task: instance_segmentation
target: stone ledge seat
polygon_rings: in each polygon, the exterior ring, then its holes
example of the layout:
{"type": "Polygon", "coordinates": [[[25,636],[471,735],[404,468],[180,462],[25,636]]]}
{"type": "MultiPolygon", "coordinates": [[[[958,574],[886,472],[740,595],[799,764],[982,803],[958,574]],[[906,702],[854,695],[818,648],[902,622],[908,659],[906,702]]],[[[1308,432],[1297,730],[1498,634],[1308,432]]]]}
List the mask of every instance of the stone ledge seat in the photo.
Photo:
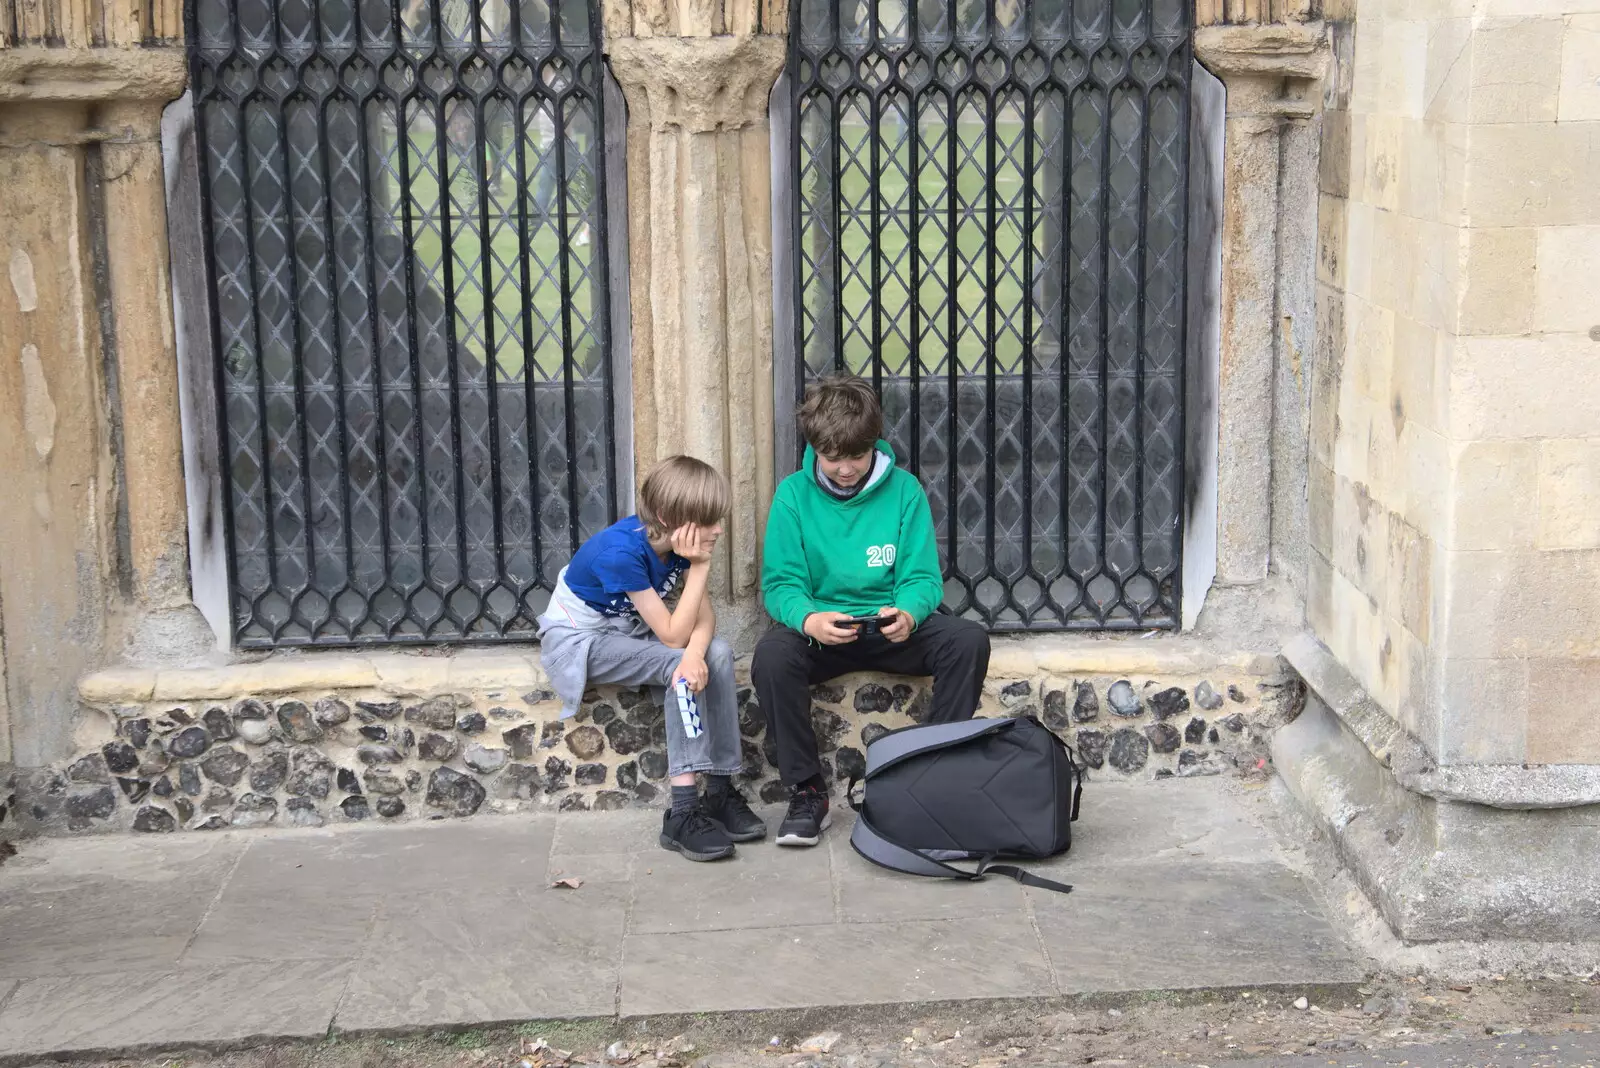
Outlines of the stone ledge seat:
{"type": "MultiPolygon", "coordinates": [[[[610,810],[659,804],[667,771],[663,711],[647,693],[612,686],[591,690],[574,718],[563,720],[533,644],[458,649],[288,650],[183,666],[119,666],[82,677],[73,754],[55,766],[18,772],[15,801],[21,827],[31,832],[162,831],[468,816],[481,812],[610,810]]],[[[1260,771],[1272,729],[1295,714],[1298,686],[1274,652],[1197,634],[996,636],[980,715],[1035,715],[1073,746],[1090,775],[1134,780],[1260,771]]],[[[921,720],[929,699],[929,681],[859,673],[812,688],[813,717],[827,777],[841,781],[863,770],[865,745],[879,733],[921,720]]],[[[744,788],[766,804],[786,799],[744,657],[737,664],[744,788]]]]}

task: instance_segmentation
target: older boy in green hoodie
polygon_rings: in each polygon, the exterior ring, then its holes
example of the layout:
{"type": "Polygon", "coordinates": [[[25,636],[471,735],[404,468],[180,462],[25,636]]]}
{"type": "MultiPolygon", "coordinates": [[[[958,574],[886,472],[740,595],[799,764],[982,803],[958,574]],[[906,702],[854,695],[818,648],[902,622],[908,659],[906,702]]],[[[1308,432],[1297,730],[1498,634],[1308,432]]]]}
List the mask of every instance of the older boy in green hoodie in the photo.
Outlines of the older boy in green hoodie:
{"type": "Polygon", "coordinates": [[[944,596],[929,502],[915,476],[896,466],[892,448],[882,440],[882,411],[871,385],[858,378],[831,378],[812,385],[797,417],[807,444],[801,470],[783,481],[775,494],[766,531],[763,572],[764,605],[776,624],[758,643],[752,665],[754,684],[777,752],[780,774],[793,793],[776,841],[781,845],[815,846],[829,822],[828,795],[811,720],[810,686],[854,671],[873,671],[934,677],[928,722],[968,720],[978,707],[991,649],[986,631],[975,622],[936,612],[944,596]],[[846,622],[867,615],[876,618],[867,626],[846,622]]]}

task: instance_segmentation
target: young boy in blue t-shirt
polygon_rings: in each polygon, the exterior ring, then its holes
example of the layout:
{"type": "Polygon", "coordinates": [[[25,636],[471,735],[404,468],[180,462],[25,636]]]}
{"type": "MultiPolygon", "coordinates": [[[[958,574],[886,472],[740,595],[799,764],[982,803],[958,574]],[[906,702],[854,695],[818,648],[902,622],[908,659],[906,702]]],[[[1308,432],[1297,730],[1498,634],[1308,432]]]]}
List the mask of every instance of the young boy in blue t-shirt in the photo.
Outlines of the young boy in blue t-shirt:
{"type": "Polygon", "coordinates": [[[588,686],[595,684],[648,685],[663,700],[672,804],[664,818],[659,844],[697,862],[732,856],[736,843],[764,838],[766,827],[731,781],[742,768],[732,650],[714,635],[715,619],[707,589],[711,556],[729,505],[729,484],[712,467],[692,457],[674,456],[653,467],[640,488],[637,512],[588,539],[561,573],[547,610],[539,619],[542,659],[551,683],[564,700],[563,717],[574,715],[588,686]],[[698,734],[675,690],[683,679],[698,710],[698,734]],[[703,799],[696,788],[696,773],[705,773],[707,788],[703,799]],[[664,598],[678,590],[677,606],[669,608],[664,598]]]}

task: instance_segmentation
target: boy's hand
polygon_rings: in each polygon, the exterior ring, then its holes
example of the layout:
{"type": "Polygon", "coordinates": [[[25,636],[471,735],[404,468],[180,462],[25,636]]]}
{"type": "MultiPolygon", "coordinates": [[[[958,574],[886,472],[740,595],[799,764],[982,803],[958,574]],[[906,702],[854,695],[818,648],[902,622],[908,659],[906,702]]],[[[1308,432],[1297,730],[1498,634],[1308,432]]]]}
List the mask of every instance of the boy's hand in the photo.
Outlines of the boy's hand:
{"type": "Polygon", "coordinates": [[[690,561],[691,565],[709,563],[717,540],[717,535],[703,527],[693,524],[686,524],[673,532],[671,536],[671,548],[678,555],[690,561]]]}
{"type": "Polygon", "coordinates": [[[708,682],[708,667],[702,655],[686,652],[674,670],[672,676],[674,680],[681,678],[685,680],[692,691],[698,693],[704,690],[708,682]]]}
{"type": "Polygon", "coordinates": [[[879,615],[884,621],[880,627],[880,633],[889,641],[895,643],[903,643],[910,637],[913,627],[912,617],[907,613],[894,607],[890,606],[880,609],[879,615]]]}
{"type": "Polygon", "coordinates": [[[837,627],[834,622],[851,618],[848,614],[836,612],[815,612],[806,618],[804,625],[804,633],[821,644],[831,646],[847,644],[857,641],[859,634],[856,627],[837,627]]]}

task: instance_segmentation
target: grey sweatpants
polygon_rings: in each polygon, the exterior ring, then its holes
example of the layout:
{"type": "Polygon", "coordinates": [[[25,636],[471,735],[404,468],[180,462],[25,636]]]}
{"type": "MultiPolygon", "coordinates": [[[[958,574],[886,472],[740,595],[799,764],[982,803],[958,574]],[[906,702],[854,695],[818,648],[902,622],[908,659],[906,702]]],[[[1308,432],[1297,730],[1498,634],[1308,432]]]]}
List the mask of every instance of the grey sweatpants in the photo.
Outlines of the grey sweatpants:
{"type": "MultiPolygon", "coordinates": [[[[634,637],[612,632],[585,635],[590,639],[587,658],[587,684],[647,685],[658,702],[663,702],[669,775],[696,772],[735,776],[743,766],[737,714],[733,652],[726,642],[714,637],[707,650],[708,683],[705,690],[695,695],[702,726],[702,734],[692,739],[686,736],[676,694],[669,688],[672,674],[684,654],[652,637],[634,637]]],[[[581,633],[567,628],[551,627],[540,637],[545,650],[552,653],[560,642],[581,633]]]]}

